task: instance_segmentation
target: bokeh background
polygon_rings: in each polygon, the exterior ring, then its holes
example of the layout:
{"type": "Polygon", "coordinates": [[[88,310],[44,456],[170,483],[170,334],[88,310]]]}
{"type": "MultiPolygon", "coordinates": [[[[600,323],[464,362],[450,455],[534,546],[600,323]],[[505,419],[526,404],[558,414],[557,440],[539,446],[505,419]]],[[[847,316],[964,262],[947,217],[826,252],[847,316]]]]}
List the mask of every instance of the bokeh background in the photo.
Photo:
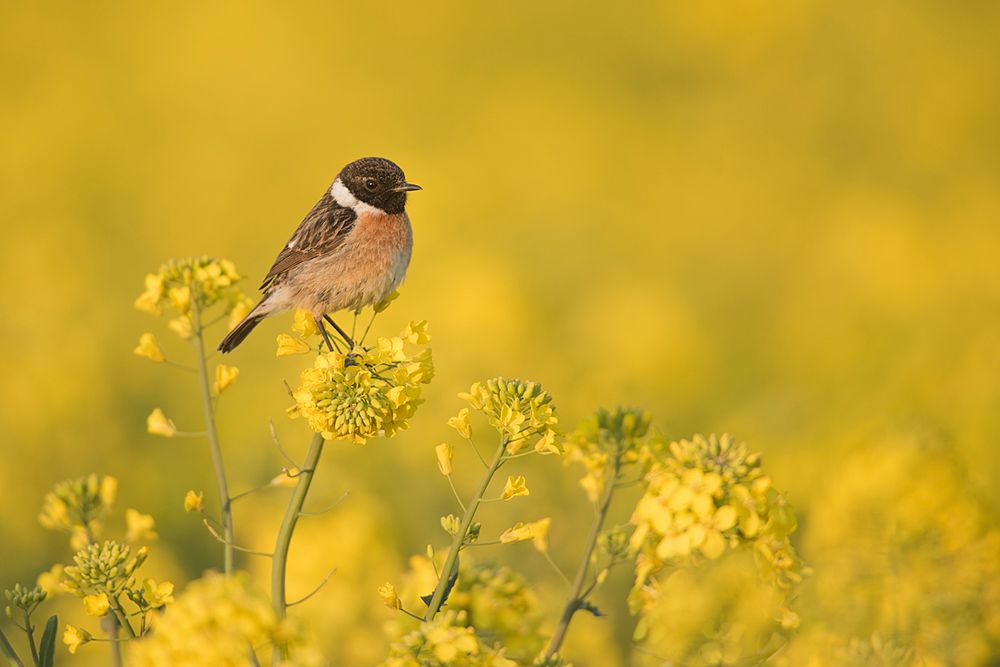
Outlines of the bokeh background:
{"type": "MultiPolygon", "coordinates": [[[[444,421],[460,407],[455,394],[477,379],[500,374],[538,379],[554,396],[567,427],[601,404],[648,407],[666,438],[729,430],[764,454],[766,468],[800,513],[799,550],[814,570],[797,602],[803,628],[782,657],[789,664],[823,664],[840,650],[848,664],[863,664],[888,644],[913,648],[927,665],[998,665],[1000,628],[996,507],[1000,507],[1000,90],[999,5],[987,2],[799,2],[470,3],[3,3],[0,7],[0,283],[4,288],[0,365],[2,586],[25,581],[68,556],[64,537],[43,531],[35,520],[42,496],[54,481],[94,471],[121,479],[121,504],[155,514],[160,534],[155,568],[180,583],[219,563],[219,548],[180,504],[188,487],[212,489],[207,449],[197,441],[157,439],[145,433],[145,415],[159,405],[187,431],[201,425],[192,378],[130,354],[141,331],[154,330],[177,359],[188,350],[157,321],[131,308],[145,274],[170,257],[207,253],[235,260],[251,291],[282,244],[344,163],[362,155],[389,156],[426,190],[410,198],[417,245],[403,295],[376,327],[392,334],[410,319],[429,319],[438,374],[411,429],[392,440],[329,447],[314,487],[317,508],[351,492],[334,513],[304,524],[293,552],[291,595],[306,591],[333,565],[339,572],[307,608],[335,664],[370,665],[386,654],[382,626],[392,618],[373,592],[429,543],[444,544],[437,517],[451,510],[450,493],[434,467],[433,446],[452,436],[444,421]]],[[[289,449],[302,453],[309,438],[302,423],[286,421],[284,379],[294,380],[303,358],[274,359],[274,336],[291,325],[290,316],[264,324],[230,359],[243,373],[222,399],[220,422],[232,485],[237,492],[268,480],[282,464],[266,430],[271,416],[289,449]]],[[[488,526],[551,514],[553,557],[574,565],[591,512],[571,470],[545,458],[523,466],[533,495],[487,512],[488,526]]],[[[629,665],[631,622],[622,600],[626,576],[601,594],[609,619],[579,618],[567,655],[578,665],[629,665]]],[[[239,542],[264,549],[272,540],[286,492],[275,490],[242,503],[235,519],[239,542]]],[[[559,585],[531,548],[510,547],[489,556],[518,567],[554,611],[559,585]]],[[[469,486],[474,472],[467,450],[455,478],[469,486]]],[[[105,652],[82,649],[78,663],[104,662],[105,652]]],[[[678,593],[678,616],[698,607],[678,593]]]]}

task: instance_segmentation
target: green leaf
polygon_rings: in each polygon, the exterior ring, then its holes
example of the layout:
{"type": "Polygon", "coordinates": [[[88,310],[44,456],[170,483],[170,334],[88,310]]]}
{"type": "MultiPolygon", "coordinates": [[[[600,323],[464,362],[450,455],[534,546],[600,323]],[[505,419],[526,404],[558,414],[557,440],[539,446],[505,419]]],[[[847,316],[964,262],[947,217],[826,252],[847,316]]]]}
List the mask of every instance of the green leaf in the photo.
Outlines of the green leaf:
{"type": "Polygon", "coordinates": [[[24,667],[23,663],[17,655],[4,633],[0,629],[0,653],[6,660],[7,664],[11,667],[24,667]]]}
{"type": "Polygon", "coordinates": [[[58,624],[57,616],[53,615],[47,621],[40,641],[39,650],[39,667],[53,667],[54,663],[55,648],[58,624]]]}

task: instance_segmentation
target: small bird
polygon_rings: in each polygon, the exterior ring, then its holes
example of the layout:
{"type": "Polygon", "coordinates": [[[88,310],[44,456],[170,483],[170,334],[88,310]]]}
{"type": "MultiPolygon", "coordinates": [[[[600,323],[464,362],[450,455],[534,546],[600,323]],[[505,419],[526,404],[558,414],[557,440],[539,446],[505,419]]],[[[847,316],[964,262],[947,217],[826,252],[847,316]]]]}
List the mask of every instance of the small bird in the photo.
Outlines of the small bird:
{"type": "Polygon", "coordinates": [[[341,170],[328,190],[306,216],[277,257],[261,284],[263,295],[259,303],[223,339],[218,348],[223,353],[231,351],[266,317],[292,309],[304,309],[310,311],[329,349],[334,349],[322,321],[328,321],[353,349],[354,343],[329,315],[343,309],[356,310],[379,302],[391,293],[404,278],[412,253],[412,229],[405,208],[408,193],[422,188],[407,182],[401,168],[385,158],[368,157],[351,162],[341,170]]]}

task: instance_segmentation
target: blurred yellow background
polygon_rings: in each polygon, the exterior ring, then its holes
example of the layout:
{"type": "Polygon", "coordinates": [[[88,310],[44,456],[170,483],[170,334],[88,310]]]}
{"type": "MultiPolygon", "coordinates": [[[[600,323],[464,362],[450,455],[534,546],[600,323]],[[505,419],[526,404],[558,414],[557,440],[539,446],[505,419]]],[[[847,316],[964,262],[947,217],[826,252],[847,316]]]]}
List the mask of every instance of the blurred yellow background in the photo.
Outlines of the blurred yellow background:
{"type": "MultiPolygon", "coordinates": [[[[666,438],[729,430],[764,454],[766,467],[800,513],[799,551],[814,570],[799,601],[803,632],[784,657],[794,665],[814,660],[820,634],[867,642],[874,633],[918,650],[928,664],[986,665],[1000,657],[997,563],[968,555],[996,530],[1000,496],[1000,91],[999,4],[984,2],[802,2],[424,3],[3,3],[0,9],[0,218],[3,230],[0,419],[3,430],[0,587],[25,582],[67,555],[64,537],[43,531],[35,520],[44,492],[57,480],[95,471],[121,479],[121,505],[155,514],[161,537],[155,560],[179,583],[219,564],[220,549],[180,504],[187,488],[213,490],[207,449],[198,441],[156,439],[145,432],[145,415],[159,405],[186,431],[201,428],[193,378],[131,355],[140,332],[154,330],[175,358],[189,351],[159,323],[131,307],[146,274],[168,258],[204,253],[233,259],[252,290],[285,240],[344,163],[364,155],[388,156],[425,189],[410,198],[416,249],[402,297],[375,326],[391,334],[412,318],[430,320],[437,375],[410,430],[391,440],[329,447],[314,487],[317,508],[351,491],[339,509],[307,526],[293,550],[290,596],[307,592],[330,566],[340,567],[329,587],[307,604],[335,664],[371,665],[386,654],[382,625],[392,618],[374,593],[429,542],[444,543],[437,516],[451,510],[451,493],[435,470],[433,446],[452,436],[444,421],[460,407],[455,395],[476,380],[502,374],[539,380],[553,394],[567,429],[598,405],[633,404],[651,409],[666,438]],[[975,524],[955,534],[954,523],[972,512],[975,524]]],[[[230,359],[242,373],[219,407],[230,484],[237,492],[271,479],[281,463],[266,430],[271,416],[288,447],[301,454],[309,438],[303,423],[286,421],[284,379],[294,380],[303,359],[274,359],[274,337],[291,325],[289,316],[264,323],[230,359]]],[[[524,466],[533,494],[517,507],[490,508],[490,526],[552,514],[552,555],[568,567],[575,562],[591,512],[572,472],[545,458],[524,466]]],[[[623,601],[625,575],[601,595],[611,619],[577,618],[568,655],[578,666],[629,664],[631,623],[623,601]]],[[[237,540],[260,549],[272,542],[285,492],[276,489],[237,508],[237,540]]],[[[539,591],[559,592],[551,573],[530,549],[511,548],[490,555],[518,567],[539,591]]],[[[79,664],[104,663],[105,652],[81,650],[79,664]]],[[[456,480],[474,473],[466,450],[456,480]]]]}

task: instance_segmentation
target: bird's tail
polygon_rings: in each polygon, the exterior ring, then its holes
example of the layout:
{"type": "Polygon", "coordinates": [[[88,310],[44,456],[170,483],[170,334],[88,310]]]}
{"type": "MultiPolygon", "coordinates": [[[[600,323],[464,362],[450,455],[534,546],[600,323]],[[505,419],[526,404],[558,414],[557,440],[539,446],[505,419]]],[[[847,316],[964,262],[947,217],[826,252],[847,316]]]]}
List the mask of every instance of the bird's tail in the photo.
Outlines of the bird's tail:
{"type": "Polygon", "coordinates": [[[223,353],[227,353],[237,347],[267,315],[258,312],[259,306],[255,308],[242,320],[223,338],[217,349],[223,353]]]}

